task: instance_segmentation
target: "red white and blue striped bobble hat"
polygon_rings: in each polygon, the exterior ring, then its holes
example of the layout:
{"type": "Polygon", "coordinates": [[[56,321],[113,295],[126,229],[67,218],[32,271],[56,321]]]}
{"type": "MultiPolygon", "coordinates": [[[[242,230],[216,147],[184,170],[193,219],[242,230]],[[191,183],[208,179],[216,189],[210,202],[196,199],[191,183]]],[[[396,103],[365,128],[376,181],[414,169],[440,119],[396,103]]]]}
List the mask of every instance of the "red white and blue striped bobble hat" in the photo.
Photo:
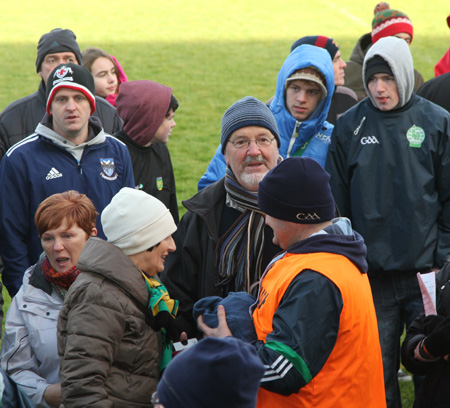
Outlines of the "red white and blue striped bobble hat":
{"type": "Polygon", "coordinates": [[[55,95],[60,88],[66,88],[82,92],[87,98],[91,106],[91,115],[95,112],[96,108],[95,97],[95,85],[93,77],[89,70],[82,66],[71,63],[58,65],[51,73],[48,79],[46,89],[47,87],[47,98],[46,111],[50,116],[50,106],[55,95]]]}

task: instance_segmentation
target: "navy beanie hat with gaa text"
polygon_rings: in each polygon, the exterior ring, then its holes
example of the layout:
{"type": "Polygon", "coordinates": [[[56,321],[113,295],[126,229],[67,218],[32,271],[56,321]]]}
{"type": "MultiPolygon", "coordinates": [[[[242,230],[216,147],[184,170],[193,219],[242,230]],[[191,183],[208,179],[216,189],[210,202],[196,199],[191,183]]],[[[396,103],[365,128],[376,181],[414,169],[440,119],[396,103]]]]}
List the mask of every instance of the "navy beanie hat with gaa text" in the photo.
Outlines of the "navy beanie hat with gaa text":
{"type": "Polygon", "coordinates": [[[272,217],[282,220],[302,224],[317,224],[332,220],[335,216],[335,205],[329,184],[329,175],[318,162],[311,158],[295,157],[286,159],[269,171],[259,185],[258,192],[258,205],[261,210],[272,217]]]}

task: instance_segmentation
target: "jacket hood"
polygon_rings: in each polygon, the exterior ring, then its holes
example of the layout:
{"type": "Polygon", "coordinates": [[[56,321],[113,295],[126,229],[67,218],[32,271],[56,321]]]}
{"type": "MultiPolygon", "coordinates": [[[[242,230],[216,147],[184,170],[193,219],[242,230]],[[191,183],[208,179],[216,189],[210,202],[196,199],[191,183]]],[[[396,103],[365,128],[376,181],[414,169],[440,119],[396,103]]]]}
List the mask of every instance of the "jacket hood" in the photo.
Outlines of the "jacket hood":
{"type": "Polygon", "coordinates": [[[412,56],[408,44],[404,40],[392,36],[385,37],[377,41],[369,50],[366,55],[363,65],[363,81],[365,89],[373,105],[376,107],[375,102],[369,92],[367,84],[368,78],[366,78],[366,70],[368,62],[376,56],[383,58],[392,70],[397,86],[399,98],[399,103],[395,109],[403,107],[411,98],[414,88],[414,69],[412,56]]]}
{"type": "Polygon", "coordinates": [[[92,116],[89,118],[88,137],[86,141],[78,145],[74,145],[71,141],[60,135],[53,130],[52,117],[46,113],[41,121],[36,128],[36,133],[62,148],[68,151],[80,162],[85,146],[104,143],[106,139],[106,135],[103,130],[101,122],[98,117],[92,116]]]}
{"type": "Polygon", "coordinates": [[[147,80],[139,80],[124,82],[120,87],[120,91],[116,100],[116,107],[118,115],[124,120],[123,128],[130,138],[139,144],[145,145],[151,142],[160,125],[162,124],[170,105],[172,89],[156,82],[147,80]]]}
{"type": "Polygon", "coordinates": [[[354,48],[350,57],[350,61],[352,61],[361,65],[363,64],[365,56],[369,49],[373,44],[372,45],[372,40],[371,33],[367,33],[367,34],[362,35],[357,42],[354,48]]]}
{"type": "Polygon", "coordinates": [[[346,257],[359,269],[361,273],[367,273],[368,269],[368,265],[366,259],[367,249],[362,236],[351,228],[351,224],[349,219],[343,217],[332,220],[333,224],[325,228],[321,231],[302,241],[294,245],[287,250],[288,253],[301,254],[323,252],[338,254],[346,257]]]}
{"type": "Polygon", "coordinates": [[[106,241],[96,237],[89,238],[82,251],[77,264],[77,268],[83,272],[88,272],[102,276],[112,281],[129,294],[129,296],[137,301],[145,308],[148,306],[148,293],[142,273],[129,257],[124,254],[121,249],[106,241]]]}
{"type": "Polygon", "coordinates": [[[296,70],[313,66],[317,69],[325,76],[327,92],[326,98],[319,103],[316,109],[307,120],[301,123],[298,132],[298,137],[294,146],[299,147],[322,128],[327,117],[335,87],[334,84],[334,72],[331,58],[329,54],[325,49],[305,44],[298,47],[290,53],[281,68],[278,75],[275,96],[270,105],[270,108],[275,117],[282,141],[280,149],[280,154],[284,157],[286,157],[289,141],[296,125],[298,122],[288,111],[285,104],[285,85],[287,78],[291,76],[296,70]]]}

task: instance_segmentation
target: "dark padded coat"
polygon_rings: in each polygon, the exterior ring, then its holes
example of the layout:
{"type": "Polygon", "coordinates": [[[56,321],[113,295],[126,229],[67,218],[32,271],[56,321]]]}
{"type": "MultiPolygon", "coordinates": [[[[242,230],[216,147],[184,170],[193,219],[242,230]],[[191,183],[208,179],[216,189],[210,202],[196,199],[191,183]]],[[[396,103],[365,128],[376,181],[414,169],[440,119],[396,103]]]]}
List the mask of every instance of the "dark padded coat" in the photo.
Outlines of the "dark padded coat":
{"type": "MultiPolygon", "coordinates": [[[[224,185],[224,177],[204,189],[183,203],[188,210],[181,220],[173,237],[178,249],[167,257],[164,271],[161,278],[171,297],[180,301],[180,305],[177,320],[180,329],[187,331],[190,337],[197,335],[195,322],[192,316],[193,305],[198,300],[207,296],[224,296],[235,289],[229,285],[217,286],[218,274],[218,267],[215,253],[221,230],[229,229],[222,224],[225,212],[226,191],[224,185]]],[[[272,243],[273,231],[266,225],[265,230],[265,250],[262,266],[263,270],[277,252],[281,252],[280,248],[272,243]]],[[[226,223],[229,228],[234,220],[228,218],[226,223]]],[[[238,211],[226,208],[231,211],[238,211]]]]}
{"type": "Polygon", "coordinates": [[[149,295],[142,272],[119,248],[98,238],[90,238],[84,247],[77,266],[82,271],[66,296],[58,321],[58,353],[61,359],[62,404],[67,407],[109,407],[138,408],[151,407],[150,399],[157,386],[162,345],[160,332],[155,332],[145,321],[145,313],[149,300],[149,295]]]}

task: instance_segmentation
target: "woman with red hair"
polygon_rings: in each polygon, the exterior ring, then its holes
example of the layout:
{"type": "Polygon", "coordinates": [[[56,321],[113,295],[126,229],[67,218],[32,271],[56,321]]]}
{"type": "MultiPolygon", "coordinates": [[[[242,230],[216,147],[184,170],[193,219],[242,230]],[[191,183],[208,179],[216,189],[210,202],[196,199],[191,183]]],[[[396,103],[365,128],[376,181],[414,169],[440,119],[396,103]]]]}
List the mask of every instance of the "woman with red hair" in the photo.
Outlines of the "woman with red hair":
{"type": "Polygon", "coordinates": [[[35,215],[35,221],[44,251],[38,262],[25,271],[22,285],[18,293],[13,298],[7,314],[1,352],[1,366],[30,398],[36,406],[45,407],[59,406],[61,400],[60,365],[57,349],[57,322],[64,298],[70,287],[80,273],[76,266],[82,250],[88,239],[97,234],[96,223],[97,212],[91,200],[85,195],[72,190],[50,196],[39,205],[35,215]]]}

